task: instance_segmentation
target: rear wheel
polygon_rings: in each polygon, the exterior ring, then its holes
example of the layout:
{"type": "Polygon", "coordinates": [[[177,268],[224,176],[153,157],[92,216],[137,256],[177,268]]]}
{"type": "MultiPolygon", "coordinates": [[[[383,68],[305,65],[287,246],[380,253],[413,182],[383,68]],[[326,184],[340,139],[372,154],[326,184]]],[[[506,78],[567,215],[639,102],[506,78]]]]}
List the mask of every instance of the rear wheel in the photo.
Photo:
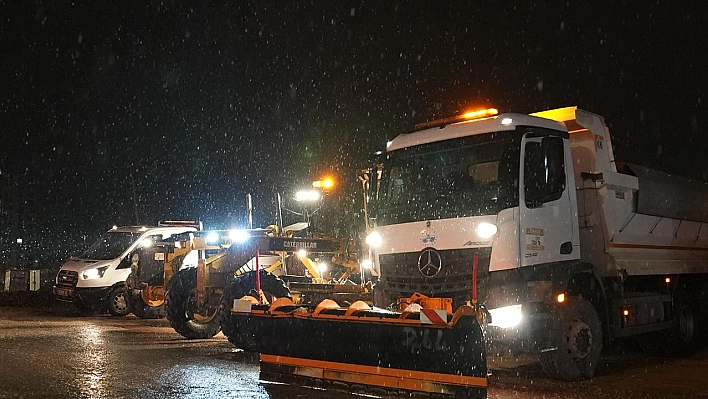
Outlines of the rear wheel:
{"type": "Polygon", "coordinates": [[[673,327],[668,333],[668,339],[664,347],[665,354],[668,356],[684,356],[693,352],[697,345],[698,338],[697,321],[698,318],[687,293],[683,292],[675,295],[673,310],[673,327]]]}
{"type": "Polygon", "coordinates": [[[702,343],[704,344],[708,343],[708,283],[703,283],[699,288],[697,292],[697,299],[696,301],[698,332],[699,339],[702,339],[702,343]]]}
{"type": "Polygon", "coordinates": [[[207,303],[199,304],[196,297],[197,268],[189,268],[180,271],[170,279],[165,296],[165,307],[167,318],[171,326],[181,335],[189,339],[198,339],[211,338],[220,331],[224,313],[221,301],[214,305],[207,303]]]}
{"type": "MultiPolygon", "coordinates": [[[[227,285],[224,291],[222,306],[224,307],[225,319],[223,325],[223,332],[230,342],[241,349],[248,350],[254,350],[255,343],[251,334],[243,331],[241,324],[246,318],[242,316],[235,316],[231,314],[230,310],[234,303],[234,300],[247,296],[259,297],[256,287],[256,271],[251,271],[238,276],[227,285]]],[[[292,298],[289,290],[283,281],[278,277],[261,269],[260,277],[261,290],[266,298],[271,302],[278,298],[292,298]]]]}
{"type": "Polygon", "coordinates": [[[555,350],[541,353],[540,359],[543,369],[550,377],[570,381],[575,381],[592,377],[601,355],[602,347],[602,334],[601,323],[596,311],[590,302],[580,297],[570,297],[562,306],[559,311],[559,327],[554,333],[553,342],[555,350]]]}
{"type": "Polygon", "coordinates": [[[110,314],[120,317],[125,316],[130,313],[130,309],[129,302],[127,298],[127,291],[125,286],[116,286],[110,290],[107,300],[107,307],[110,314]]]}

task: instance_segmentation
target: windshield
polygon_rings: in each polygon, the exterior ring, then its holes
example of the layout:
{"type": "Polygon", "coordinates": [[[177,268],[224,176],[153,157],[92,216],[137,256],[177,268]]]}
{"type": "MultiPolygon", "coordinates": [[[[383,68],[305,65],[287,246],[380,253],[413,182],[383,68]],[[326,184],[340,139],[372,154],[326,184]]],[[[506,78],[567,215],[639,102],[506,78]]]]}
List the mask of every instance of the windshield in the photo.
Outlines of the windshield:
{"type": "Polygon", "coordinates": [[[98,260],[109,260],[117,258],[133,243],[140,237],[141,233],[125,232],[109,232],[100,238],[87,250],[79,258],[98,260]]]}
{"type": "Polygon", "coordinates": [[[454,139],[396,150],[387,155],[384,161],[383,171],[376,208],[377,224],[382,225],[424,220],[495,214],[504,209],[518,205],[518,182],[521,133],[505,131],[454,139]]]}

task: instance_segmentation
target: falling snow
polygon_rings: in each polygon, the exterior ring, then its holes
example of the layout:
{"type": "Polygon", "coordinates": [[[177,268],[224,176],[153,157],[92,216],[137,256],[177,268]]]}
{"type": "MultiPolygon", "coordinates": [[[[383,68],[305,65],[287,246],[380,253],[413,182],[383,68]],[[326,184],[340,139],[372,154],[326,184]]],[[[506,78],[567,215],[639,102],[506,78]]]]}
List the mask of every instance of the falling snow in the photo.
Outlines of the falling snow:
{"type": "Polygon", "coordinates": [[[342,190],[333,204],[340,225],[355,224],[352,208],[356,197],[355,169],[369,165],[373,153],[399,132],[410,130],[415,123],[492,105],[504,111],[527,112],[574,104],[604,116],[611,127],[617,158],[702,179],[708,174],[708,117],[703,99],[708,89],[706,57],[700,57],[706,36],[706,10],[662,1],[612,3],[522,2],[513,7],[495,2],[397,2],[375,3],[308,1],[180,5],[40,1],[36,2],[0,2],[3,88],[0,92],[1,146],[0,259],[7,262],[9,247],[20,233],[26,237],[26,259],[54,262],[79,251],[112,224],[146,224],[169,218],[199,218],[215,229],[244,224],[245,194],[253,193],[257,225],[273,222],[275,192],[287,194],[328,172],[339,177],[342,190]]]}

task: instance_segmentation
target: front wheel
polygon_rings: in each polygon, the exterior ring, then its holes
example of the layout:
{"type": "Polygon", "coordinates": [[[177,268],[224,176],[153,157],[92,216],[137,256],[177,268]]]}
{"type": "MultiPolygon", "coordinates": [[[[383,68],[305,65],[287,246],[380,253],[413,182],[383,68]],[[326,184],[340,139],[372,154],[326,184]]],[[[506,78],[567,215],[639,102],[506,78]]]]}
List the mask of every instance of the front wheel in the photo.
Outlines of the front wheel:
{"type": "Polygon", "coordinates": [[[127,298],[128,298],[130,307],[134,315],[143,319],[157,319],[165,317],[166,313],[164,303],[164,291],[160,291],[155,287],[145,287],[141,290],[136,288],[139,286],[138,279],[133,272],[126,279],[127,298]]]}
{"type": "Polygon", "coordinates": [[[180,271],[170,279],[165,296],[165,308],[168,321],[177,333],[189,339],[202,339],[214,337],[220,330],[224,314],[221,298],[212,305],[209,301],[199,304],[196,297],[197,273],[197,268],[189,268],[180,271]]]}
{"type": "MultiPolygon", "coordinates": [[[[256,345],[252,333],[248,331],[242,323],[247,323],[246,317],[232,315],[230,309],[233,305],[235,300],[248,295],[257,298],[261,295],[255,290],[256,282],[256,271],[250,271],[236,277],[225,287],[223,299],[223,305],[225,312],[223,327],[223,333],[233,345],[245,350],[256,350],[256,345]]],[[[287,298],[292,299],[290,291],[283,281],[278,277],[261,269],[260,277],[261,290],[266,298],[271,302],[279,298],[287,298]]]]}
{"type": "Polygon", "coordinates": [[[130,296],[130,301],[133,313],[138,317],[144,319],[157,319],[165,317],[166,315],[164,300],[158,302],[154,301],[149,301],[147,304],[143,296],[144,296],[143,291],[137,291],[139,292],[130,296]]]}
{"type": "Polygon", "coordinates": [[[602,349],[602,329],[600,319],[591,303],[582,297],[570,297],[565,303],[560,305],[559,314],[559,328],[554,332],[553,339],[554,350],[541,353],[540,360],[544,372],[551,377],[568,381],[576,381],[592,377],[599,361],[602,349]]]}
{"type": "Polygon", "coordinates": [[[111,315],[120,317],[128,315],[131,311],[127,297],[127,292],[125,286],[116,286],[110,290],[107,300],[107,306],[108,310],[111,315]]]}

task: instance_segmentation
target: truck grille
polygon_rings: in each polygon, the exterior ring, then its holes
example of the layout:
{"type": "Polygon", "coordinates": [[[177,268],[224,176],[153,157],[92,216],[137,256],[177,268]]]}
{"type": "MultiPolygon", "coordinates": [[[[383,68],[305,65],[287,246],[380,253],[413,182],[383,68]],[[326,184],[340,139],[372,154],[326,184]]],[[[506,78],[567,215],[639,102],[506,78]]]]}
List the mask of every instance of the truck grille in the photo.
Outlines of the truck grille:
{"type": "Polygon", "coordinates": [[[441,267],[437,275],[430,277],[423,276],[417,264],[422,252],[380,255],[379,259],[381,271],[381,278],[380,282],[383,292],[385,303],[379,304],[386,306],[401,297],[408,297],[416,292],[433,297],[445,297],[453,299],[453,308],[456,308],[471,298],[473,262],[474,253],[478,251],[478,271],[477,282],[478,300],[483,301],[488,282],[491,248],[477,248],[473,249],[444,250],[438,251],[441,261],[441,267]]]}
{"type": "Polygon", "coordinates": [[[65,270],[60,270],[57,277],[57,286],[62,287],[66,287],[75,288],[77,284],[78,278],[78,272],[65,270]]]}

